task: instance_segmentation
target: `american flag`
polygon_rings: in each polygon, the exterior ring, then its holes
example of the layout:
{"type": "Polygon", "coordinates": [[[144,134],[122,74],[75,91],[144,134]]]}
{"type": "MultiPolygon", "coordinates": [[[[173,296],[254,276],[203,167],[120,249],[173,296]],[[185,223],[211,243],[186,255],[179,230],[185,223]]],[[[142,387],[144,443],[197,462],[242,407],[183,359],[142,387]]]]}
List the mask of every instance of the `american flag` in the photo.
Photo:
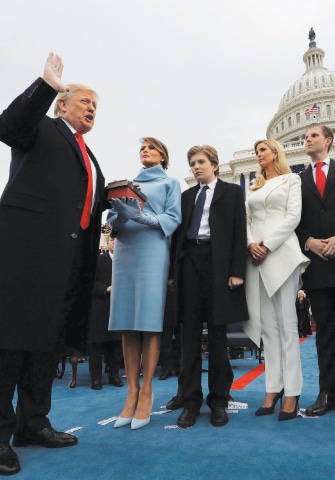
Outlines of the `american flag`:
{"type": "Polygon", "coordinates": [[[319,108],[316,103],[314,104],[313,105],[313,106],[305,111],[305,114],[318,115],[319,113],[319,108]]]}

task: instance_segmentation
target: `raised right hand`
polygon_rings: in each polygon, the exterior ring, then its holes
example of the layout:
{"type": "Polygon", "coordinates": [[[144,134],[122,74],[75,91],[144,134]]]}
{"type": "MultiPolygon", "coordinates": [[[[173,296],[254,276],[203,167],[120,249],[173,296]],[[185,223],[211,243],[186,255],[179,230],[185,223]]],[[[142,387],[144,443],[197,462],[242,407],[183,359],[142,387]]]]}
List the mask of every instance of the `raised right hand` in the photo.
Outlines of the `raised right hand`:
{"type": "Polygon", "coordinates": [[[44,69],[43,78],[45,82],[49,84],[52,88],[58,92],[63,92],[69,89],[68,87],[62,83],[61,79],[63,68],[62,60],[60,56],[51,52],[48,56],[44,69]]]}

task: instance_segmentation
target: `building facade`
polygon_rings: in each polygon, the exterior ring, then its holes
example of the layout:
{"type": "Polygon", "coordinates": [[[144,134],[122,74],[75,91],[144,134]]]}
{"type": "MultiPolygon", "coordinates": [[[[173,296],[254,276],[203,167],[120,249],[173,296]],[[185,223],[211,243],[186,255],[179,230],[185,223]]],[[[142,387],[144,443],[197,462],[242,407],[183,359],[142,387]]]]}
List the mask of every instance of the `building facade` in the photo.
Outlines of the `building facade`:
{"type": "MultiPolygon", "coordinates": [[[[306,128],[311,124],[317,122],[326,124],[335,131],[335,72],[329,70],[323,66],[325,52],[316,45],[314,29],[312,27],[309,32],[309,47],[302,58],[305,64],[305,73],[289,87],[281,99],[278,110],[269,124],[266,131],[267,138],[279,141],[285,150],[286,158],[293,172],[298,173],[308,165],[309,159],[306,155],[304,147],[304,139],[306,128]]],[[[225,181],[240,184],[243,189],[250,184],[258,168],[255,152],[251,148],[235,152],[232,160],[227,163],[220,164],[220,178],[225,181]]],[[[191,174],[185,181],[191,186],[197,182],[191,174]]],[[[330,151],[330,157],[335,158],[335,148],[334,143],[330,151]]]]}

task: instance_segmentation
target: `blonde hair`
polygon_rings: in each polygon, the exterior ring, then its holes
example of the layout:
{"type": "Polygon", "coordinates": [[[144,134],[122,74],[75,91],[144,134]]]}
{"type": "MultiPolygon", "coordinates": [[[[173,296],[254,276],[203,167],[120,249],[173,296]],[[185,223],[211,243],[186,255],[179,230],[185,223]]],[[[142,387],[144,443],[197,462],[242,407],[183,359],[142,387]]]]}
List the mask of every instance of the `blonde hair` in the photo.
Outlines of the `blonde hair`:
{"type": "MultiPolygon", "coordinates": [[[[286,174],[292,172],[286,160],[285,154],[283,149],[279,143],[275,140],[260,140],[254,143],[254,150],[257,154],[257,148],[260,143],[265,143],[276,156],[274,159],[274,165],[276,172],[280,175],[286,174]]],[[[256,190],[262,187],[266,182],[266,174],[264,169],[260,167],[260,168],[256,174],[255,180],[252,186],[249,187],[250,190],[256,190]]]]}
{"type": "Polygon", "coordinates": [[[65,102],[71,98],[78,90],[86,90],[91,92],[95,95],[96,99],[97,102],[98,100],[98,94],[93,90],[89,87],[82,84],[78,84],[74,83],[72,84],[68,84],[68,91],[61,92],[57,95],[54,108],[54,116],[55,118],[60,116],[60,103],[61,101],[65,102]]]}
{"type": "Polygon", "coordinates": [[[165,144],[157,139],[153,137],[144,137],[140,139],[141,144],[145,143],[143,142],[147,142],[149,143],[161,154],[163,159],[161,164],[163,169],[167,170],[169,165],[169,157],[168,150],[165,144]]]}
{"type": "Polygon", "coordinates": [[[217,151],[215,148],[208,145],[203,145],[201,146],[194,146],[189,149],[187,153],[188,164],[189,163],[190,163],[192,157],[196,154],[201,153],[205,154],[208,158],[211,164],[218,167],[214,172],[215,176],[219,176],[219,160],[217,151]]]}

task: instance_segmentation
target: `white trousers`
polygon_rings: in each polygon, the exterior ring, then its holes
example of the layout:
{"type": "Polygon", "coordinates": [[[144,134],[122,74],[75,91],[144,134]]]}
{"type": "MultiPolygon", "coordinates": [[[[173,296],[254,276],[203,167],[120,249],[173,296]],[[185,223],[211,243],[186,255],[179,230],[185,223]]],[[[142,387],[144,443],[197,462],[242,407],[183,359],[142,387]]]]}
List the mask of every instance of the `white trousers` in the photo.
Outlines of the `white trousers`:
{"type": "Polygon", "coordinates": [[[295,304],[299,281],[299,267],[297,267],[291,275],[277,292],[270,299],[267,294],[262,280],[260,277],[260,284],[261,332],[264,348],[266,393],[279,393],[284,387],[285,396],[295,396],[300,395],[303,385],[300,354],[300,347],[297,323],[297,318],[295,304]]]}

